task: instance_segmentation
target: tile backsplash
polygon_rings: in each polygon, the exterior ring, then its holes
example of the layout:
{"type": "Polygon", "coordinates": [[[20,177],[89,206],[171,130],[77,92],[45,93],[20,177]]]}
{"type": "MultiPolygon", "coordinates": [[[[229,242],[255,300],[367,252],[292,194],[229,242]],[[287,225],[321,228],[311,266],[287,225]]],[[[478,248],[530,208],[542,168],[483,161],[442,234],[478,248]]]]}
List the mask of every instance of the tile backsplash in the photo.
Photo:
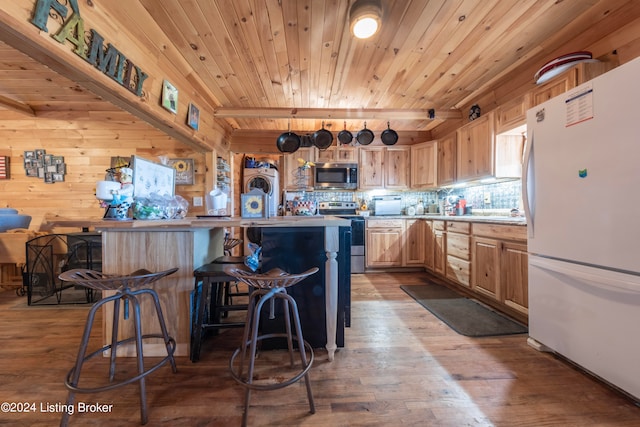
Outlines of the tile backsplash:
{"type": "Polygon", "coordinates": [[[521,208],[522,202],[522,188],[520,180],[488,184],[462,188],[446,189],[435,191],[404,191],[400,192],[388,191],[380,192],[364,191],[326,191],[290,192],[288,197],[292,198],[296,196],[318,202],[323,201],[354,201],[361,203],[364,199],[369,205],[373,195],[398,195],[402,197],[403,208],[415,206],[421,199],[425,206],[431,203],[436,203],[440,200],[450,195],[458,196],[467,200],[467,206],[473,207],[474,211],[481,210],[496,210],[521,208]]]}

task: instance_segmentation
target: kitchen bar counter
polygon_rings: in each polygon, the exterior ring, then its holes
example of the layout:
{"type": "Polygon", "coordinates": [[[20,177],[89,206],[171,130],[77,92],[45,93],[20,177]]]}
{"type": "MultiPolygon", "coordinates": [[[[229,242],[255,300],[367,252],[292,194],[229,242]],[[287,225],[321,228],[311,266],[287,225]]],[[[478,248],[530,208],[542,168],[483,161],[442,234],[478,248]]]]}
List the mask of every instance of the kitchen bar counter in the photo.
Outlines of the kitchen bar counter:
{"type": "MultiPolygon", "coordinates": [[[[333,217],[314,216],[310,217],[278,217],[266,219],[228,218],[189,218],[174,220],[141,220],[119,221],[108,220],[82,221],[82,226],[93,227],[102,233],[103,255],[103,272],[110,274],[127,274],[142,268],[152,271],[159,271],[177,267],[179,271],[155,283],[154,287],[159,294],[170,334],[177,341],[176,356],[187,356],[189,352],[190,330],[190,296],[193,289],[193,270],[223,254],[224,227],[265,227],[275,229],[319,227],[324,229],[324,249],[327,257],[324,264],[327,347],[329,360],[333,360],[336,344],[338,279],[339,227],[350,227],[350,220],[333,217]]],[[[157,319],[151,309],[143,303],[143,331],[154,331],[157,327],[157,319]]],[[[106,344],[111,341],[111,331],[112,307],[107,305],[104,312],[103,335],[106,344]]],[[[160,356],[165,351],[163,342],[145,343],[145,356],[160,356]]],[[[57,219],[49,220],[53,226],[73,227],[73,220],[57,219]]],[[[134,346],[118,348],[118,356],[134,356],[134,346]]],[[[131,320],[120,320],[120,326],[126,335],[132,330],[131,320]]]]}

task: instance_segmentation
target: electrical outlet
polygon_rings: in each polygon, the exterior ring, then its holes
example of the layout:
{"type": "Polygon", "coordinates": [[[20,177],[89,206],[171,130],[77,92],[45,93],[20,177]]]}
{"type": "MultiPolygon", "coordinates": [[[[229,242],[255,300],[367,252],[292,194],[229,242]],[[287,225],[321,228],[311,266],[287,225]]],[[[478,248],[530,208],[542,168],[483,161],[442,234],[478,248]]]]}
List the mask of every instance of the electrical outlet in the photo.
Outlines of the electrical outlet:
{"type": "Polygon", "coordinates": [[[194,197],[193,200],[193,206],[195,207],[199,207],[203,206],[203,197],[194,197]]]}
{"type": "Polygon", "coordinates": [[[487,192],[485,192],[484,195],[484,204],[486,205],[491,204],[491,193],[487,192]]]}

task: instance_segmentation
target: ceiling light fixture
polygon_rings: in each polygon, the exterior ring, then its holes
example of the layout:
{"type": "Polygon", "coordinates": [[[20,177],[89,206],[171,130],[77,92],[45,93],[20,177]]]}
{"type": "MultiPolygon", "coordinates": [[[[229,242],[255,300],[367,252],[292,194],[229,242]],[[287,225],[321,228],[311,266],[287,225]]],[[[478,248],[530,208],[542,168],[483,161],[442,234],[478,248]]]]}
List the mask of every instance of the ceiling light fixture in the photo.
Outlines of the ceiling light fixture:
{"type": "Polygon", "coordinates": [[[349,15],[350,27],[351,33],[356,37],[362,39],[370,38],[377,33],[381,25],[382,15],[382,9],[380,0],[356,0],[351,7],[349,15]]]}

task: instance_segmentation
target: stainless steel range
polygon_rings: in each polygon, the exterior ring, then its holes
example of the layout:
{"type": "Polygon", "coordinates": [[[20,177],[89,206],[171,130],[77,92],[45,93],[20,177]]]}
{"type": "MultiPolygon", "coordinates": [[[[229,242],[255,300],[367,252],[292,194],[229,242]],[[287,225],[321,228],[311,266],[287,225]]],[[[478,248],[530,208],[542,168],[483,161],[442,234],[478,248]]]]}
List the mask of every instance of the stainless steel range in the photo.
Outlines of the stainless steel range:
{"type": "Polygon", "coordinates": [[[328,202],[320,202],[318,209],[318,213],[324,215],[333,215],[352,220],[351,221],[351,273],[365,273],[365,218],[356,214],[357,206],[356,202],[350,202],[330,201],[328,202]]]}

